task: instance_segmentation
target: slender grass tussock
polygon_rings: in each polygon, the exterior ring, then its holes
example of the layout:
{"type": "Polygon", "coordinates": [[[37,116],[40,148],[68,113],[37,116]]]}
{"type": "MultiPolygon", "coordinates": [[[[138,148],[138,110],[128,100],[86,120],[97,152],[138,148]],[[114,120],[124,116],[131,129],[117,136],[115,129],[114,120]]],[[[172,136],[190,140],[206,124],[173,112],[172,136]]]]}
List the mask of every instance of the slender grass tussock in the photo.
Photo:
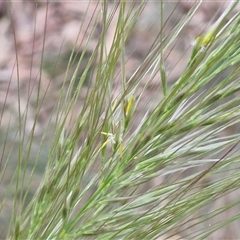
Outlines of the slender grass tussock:
{"type": "Polygon", "coordinates": [[[238,1],[229,2],[227,6],[216,1],[219,11],[206,29],[195,36],[195,45],[191,45],[187,36],[195,19],[201,16],[202,1],[196,1],[183,14],[185,4],[180,1],[176,3],[165,1],[132,1],[44,2],[16,2],[0,4],[1,16],[0,42],[5,42],[8,52],[0,63],[0,127],[0,182],[0,233],[2,239],[202,239],[236,239],[239,235],[239,197],[239,160],[240,74],[240,40],[239,25],[240,20],[238,1]]]}

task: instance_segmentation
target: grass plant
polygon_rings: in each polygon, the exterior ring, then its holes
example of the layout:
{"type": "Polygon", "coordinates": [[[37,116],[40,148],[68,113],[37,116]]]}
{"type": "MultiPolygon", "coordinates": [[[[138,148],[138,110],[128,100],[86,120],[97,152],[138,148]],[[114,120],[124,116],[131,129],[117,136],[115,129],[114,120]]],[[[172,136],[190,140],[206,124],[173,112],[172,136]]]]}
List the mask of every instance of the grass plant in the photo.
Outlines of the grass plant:
{"type": "MultiPolygon", "coordinates": [[[[87,28],[88,34],[85,40],[80,43],[81,54],[77,54],[78,40],[69,59],[48,125],[42,127],[40,135],[36,136],[40,111],[51,93],[50,88],[51,83],[47,84],[44,89],[42,84],[45,49],[44,37],[38,77],[28,93],[29,101],[25,106],[22,101],[22,96],[27,92],[22,92],[19,71],[18,49],[16,45],[17,98],[18,105],[17,128],[11,142],[11,126],[2,131],[0,180],[2,192],[0,210],[4,216],[6,207],[10,204],[12,209],[8,223],[8,231],[3,233],[4,238],[10,239],[170,239],[176,236],[183,239],[210,239],[213,233],[225,228],[234,221],[239,222],[239,198],[235,197],[230,203],[225,204],[220,200],[231,194],[239,195],[240,161],[238,124],[240,117],[240,34],[239,29],[240,15],[234,11],[239,2],[231,2],[214,26],[196,39],[187,65],[182,70],[181,76],[171,85],[168,81],[168,74],[166,68],[167,51],[174,46],[180,35],[202,3],[198,0],[172,31],[164,32],[165,24],[172,16],[165,20],[163,16],[165,1],[159,3],[160,29],[152,46],[134,73],[128,78],[126,68],[128,57],[126,46],[135,26],[149,1],[99,1],[87,28]],[[156,76],[160,76],[155,91],[159,96],[152,111],[145,107],[152,96],[146,95],[147,88],[156,76]],[[99,20],[102,24],[97,43],[89,56],[88,48],[99,20]],[[35,103],[32,128],[27,132],[29,102],[35,103]],[[106,37],[113,18],[117,19],[111,47],[106,37]],[[8,169],[14,167],[14,172],[6,185],[5,179],[9,174],[8,169]],[[234,208],[234,214],[223,215],[234,208]],[[84,100],[79,108],[79,100],[84,95],[84,100]],[[86,64],[85,53],[89,57],[86,64]],[[34,184],[35,192],[30,192],[34,184]],[[79,76],[79,68],[83,69],[79,76]],[[212,203],[220,202],[219,206],[212,203]],[[81,68],[84,60],[85,67],[81,68]]],[[[46,3],[45,35],[47,35],[48,5],[46,3]]],[[[5,104],[0,115],[4,116],[6,109],[5,104]]],[[[79,36],[83,30],[83,24],[79,29],[79,36]]],[[[6,90],[6,100],[11,93],[6,90]]]]}

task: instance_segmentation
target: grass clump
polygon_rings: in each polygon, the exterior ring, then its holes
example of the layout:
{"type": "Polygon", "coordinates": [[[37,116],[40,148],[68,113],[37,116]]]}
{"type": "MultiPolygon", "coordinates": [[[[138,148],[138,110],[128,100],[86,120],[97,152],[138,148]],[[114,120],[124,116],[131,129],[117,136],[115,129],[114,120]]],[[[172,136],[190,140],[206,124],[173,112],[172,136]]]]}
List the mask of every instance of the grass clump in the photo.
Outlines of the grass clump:
{"type": "MultiPolygon", "coordinates": [[[[220,220],[215,217],[236,208],[240,201],[236,198],[229,204],[223,204],[222,199],[232,193],[238,193],[239,184],[239,156],[238,145],[240,138],[239,134],[228,129],[237,126],[240,114],[239,83],[240,63],[239,50],[240,35],[238,27],[240,16],[233,13],[238,3],[232,2],[210,31],[211,37],[207,33],[197,39],[188,63],[177,80],[170,86],[166,69],[166,53],[176,42],[179,36],[202,3],[196,3],[171,31],[164,34],[165,21],[163,15],[164,1],[159,4],[160,30],[148,53],[132,75],[128,78],[126,69],[127,61],[126,45],[148,1],[116,2],[99,1],[91,18],[86,39],[81,42],[81,54],[77,54],[77,41],[68,62],[65,78],[58,92],[49,122],[36,143],[36,130],[40,113],[50,91],[48,83],[43,95],[42,88],[42,73],[44,65],[44,40],[40,66],[40,75],[36,82],[34,100],[35,108],[34,121],[28,134],[26,129],[29,104],[23,111],[21,88],[18,89],[18,126],[13,144],[9,143],[9,128],[5,132],[3,146],[12,145],[10,149],[2,148],[1,171],[1,180],[5,176],[13,158],[17,158],[15,171],[5,190],[0,210],[4,210],[10,195],[12,208],[11,217],[8,226],[7,239],[153,239],[170,238],[176,236],[188,239],[205,239],[234,221],[240,221],[238,212],[220,220]],[[148,110],[146,106],[151,99],[146,93],[149,86],[157,76],[157,88],[153,90],[161,97],[156,99],[153,108],[148,110]],[[99,20],[103,24],[98,39],[90,55],[88,48],[99,20]],[[106,35],[114,18],[116,24],[110,47],[106,35]],[[30,190],[40,168],[37,180],[41,180],[33,194],[30,190]],[[223,79],[219,79],[226,70],[228,74],[223,79]],[[80,98],[85,98],[79,107],[80,98]],[[221,202],[219,207],[212,202],[221,202]],[[90,86],[86,87],[86,78],[90,86]]],[[[83,30],[83,24],[79,29],[79,37],[83,30]]],[[[48,3],[46,9],[46,22],[47,24],[48,3]]]]}

